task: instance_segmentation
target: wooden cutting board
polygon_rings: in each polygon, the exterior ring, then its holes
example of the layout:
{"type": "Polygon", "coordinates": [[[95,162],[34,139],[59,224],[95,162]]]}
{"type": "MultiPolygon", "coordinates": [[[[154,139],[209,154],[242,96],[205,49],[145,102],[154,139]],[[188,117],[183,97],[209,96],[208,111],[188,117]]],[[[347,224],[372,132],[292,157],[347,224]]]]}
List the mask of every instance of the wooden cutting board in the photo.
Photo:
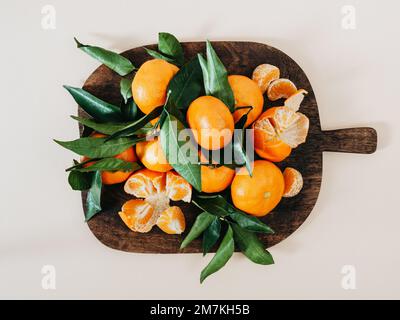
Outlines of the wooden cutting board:
{"type": "MultiPolygon", "coordinates": [[[[375,129],[363,127],[325,131],[321,130],[318,108],[313,89],[305,73],[296,62],[280,50],[261,43],[220,41],[212,43],[217,53],[227,68],[229,74],[239,74],[251,77],[253,69],[260,64],[265,63],[276,65],[281,69],[281,78],[288,78],[294,82],[298,88],[302,88],[308,91],[300,109],[310,120],[309,134],[306,142],[294,150],[288,159],[278,164],[281,169],[290,166],[296,168],[303,174],[304,186],[300,194],[292,198],[283,198],[279,205],[270,213],[261,219],[275,230],[275,235],[260,235],[260,239],[264,242],[266,247],[270,247],[285,239],[295,231],[308,217],[317,200],[320,188],[322,176],[322,152],[326,151],[356,153],[372,153],[376,150],[377,136],[375,129]]],[[[103,211],[90,220],[88,224],[91,231],[105,245],[118,250],[143,253],[195,253],[202,252],[200,239],[195,240],[184,250],[179,249],[180,243],[190,228],[199,210],[193,205],[178,202],[186,216],[187,227],[184,235],[167,235],[155,226],[151,232],[145,234],[132,232],[126,227],[117,214],[124,202],[131,198],[124,192],[121,184],[104,187],[102,197],[103,211]]],[[[96,69],[85,82],[84,89],[104,100],[119,105],[121,101],[119,86],[121,77],[103,65],[96,69]]],[[[140,66],[144,61],[151,59],[141,46],[127,51],[122,54],[129,58],[136,66],[140,66]]],[[[193,57],[198,53],[205,51],[205,42],[189,42],[182,43],[187,60],[193,57]]],[[[85,211],[86,193],[82,192],[82,198],[85,211]]],[[[266,104],[269,106],[282,104],[282,100],[275,103],[266,104]]],[[[156,49],[156,44],[145,47],[156,49]]],[[[81,109],[79,115],[84,115],[81,109]]]]}

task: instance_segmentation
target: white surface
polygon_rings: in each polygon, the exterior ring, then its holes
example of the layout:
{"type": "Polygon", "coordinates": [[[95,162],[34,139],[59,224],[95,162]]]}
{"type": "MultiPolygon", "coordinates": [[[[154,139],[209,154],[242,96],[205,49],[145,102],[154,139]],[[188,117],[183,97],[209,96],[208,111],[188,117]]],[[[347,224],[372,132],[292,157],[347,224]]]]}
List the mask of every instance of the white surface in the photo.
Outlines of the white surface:
{"type": "Polygon", "coordinates": [[[398,103],[400,60],[398,1],[226,1],[204,0],[195,4],[188,1],[4,1],[0,1],[0,15],[2,47],[0,52],[1,74],[1,101],[0,256],[0,298],[228,298],[251,298],[262,299],[285,298],[400,298],[400,240],[399,179],[400,138],[399,127],[400,107],[398,103]],[[156,42],[158,31],[167,31],[175,34],[181,41],[196,40],[253,40],[269,44],[283,50],[298,62],[311,80],[318,102],[323,129],[362,126],[371,126],[377,129],[379,137],[378,151],[372,155],[325,153],[323,180],[319,199],[308,220],[294,235],[271,249],[276,261],[275,266],[259,266],[251,263],[237,253],[224,269],[199,286],[199,273],[208,261],[199,255],[152,255],[123,253],[109,249],[98,242],[83,222],[80,194],[69,189],[64,168],[71,162],[72,154],[53,143],[52,138],[72,139],[77,137],[76,125],[68,116],[76,111],[76,105],[61,84],[80,86],[98,63],[75,48],[72,36],[77,36],[84,43],[97,44],[117,51],[156,42]],[[56,30],[41,29],[41,7],[47,4],[55,5],[56,12],[56,30]],[[345,3],[356,6],[356,30],[346,30],[341,27],[342,16],[341,9],[345,3]],[[341,287],[342,265],[354,265],[356,269],[356,290],[345,290],[341,287]],[[56,269],[56,290],[44,290],[41,285],[43,265],[54,265],[56,269]]]}

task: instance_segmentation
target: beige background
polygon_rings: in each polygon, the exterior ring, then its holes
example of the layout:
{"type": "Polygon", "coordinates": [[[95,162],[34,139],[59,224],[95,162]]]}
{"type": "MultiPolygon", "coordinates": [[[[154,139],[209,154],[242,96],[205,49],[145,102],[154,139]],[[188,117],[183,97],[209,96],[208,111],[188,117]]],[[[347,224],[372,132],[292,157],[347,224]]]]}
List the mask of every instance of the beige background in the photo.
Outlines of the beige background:
{"type": "Polygon", "coordinates": [[[227,298],[250,298],[263,299],[286,298],[400,298],[400,244],[399,175],[400,137],[399,127],[400,107],[398,103],[400,60],[398,1],[267,1],[205,0],[195,3],[191,1],[4,1],[0,2],[1,41],[0,60],[1,103],[0,250],[0,298],[227,298]],[[378,151],[372,155],[325,153],[322,189],[317,203],[307,222],[288,239],[271,249],[276,261],[274,266],[259,266],[251,263],[237,253],[223,270],[200,286],[199,274],[209,258],[204,259],[199,255],[147,255],[118,252],[101,245],[83,222],[80,194],[69,190],[64,169],[70,163],[73,155],[52,142],[51,138],[72,139],[77,137],[76,124],[67,117],[76,112],[76,105],[61,84],[80,86],[88,75],[99,64],[75,48],[72,36],[77,36],[82,42],[96,44],[119,51],[157,41],[157,31],[169,31],[182,40],[251,40],[266,43],[283,50],[298,62],[309,76],[319,104],[322,127],[328,129],[368,125],[377,129],[379,137],[378,151]],[[56,30],[43,30],[41,26],[41,7],[50,3],[56,8],[56,30]],[[56,267],[56,290],[43,290],[41,286],[41,267],[48,264],[56,267]],[[347,4],[354,5],[356,12],[356,30],[343,30],[341,7],[347,4]],[[343,265],[353,265],[356,269],[356,290],[344,290],[341,286],[343,265]]]}

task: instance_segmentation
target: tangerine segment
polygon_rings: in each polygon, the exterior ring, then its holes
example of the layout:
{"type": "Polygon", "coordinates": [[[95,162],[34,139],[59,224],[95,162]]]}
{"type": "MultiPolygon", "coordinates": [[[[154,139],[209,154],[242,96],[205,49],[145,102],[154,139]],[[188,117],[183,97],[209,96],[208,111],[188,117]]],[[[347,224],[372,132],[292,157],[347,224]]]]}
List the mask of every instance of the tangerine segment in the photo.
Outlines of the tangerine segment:
{"type": "Polygon", "coordinates": [[[254,133],[254,147],[255,151],[261,158],[275,162],[282,161],[290,155],[292,148],[288,145],[278,138],[276,131],[269,118],[267,117],[265,111],[253,125],[254,133]]]}
{"type": "Polygon", "coordinates": [[[174,201],[179,201],[190,202],[192,194],[192,187],[187,181],[174,171],[169,171],[166,175],[166,191],[168,198],[174,201]]]}
{"type": "Polygon", "coordinates": [[[161,213],[161,214],[157,221],[157,226],[163,231],[168,234],[180,234],[184,232],[185,228],[185,219],[184,215],[182,211],[179,207],[175,206],[172,206],[167,209],[161,213]]]}
{"type": "Polygon", "coordinates": [[[285,183],[285,187],[283,195],[283,197],[293,197],[300,193],[301,190],[303,186],[303,178],[301,173],[297,170],[293,168],[289,167],[288,167],[284,170],[283,174],[285,183]]]}
{"type": "MultiPolygon", "coordinates": [[[[228,77],[228,80],[233,92],[235,100],[235,108],[242,107],[252,107],[251,111],[248,114],[248,118],[244,126],[247,127],[254,122],[261,113],[263,109],[264,99],[261,90],[253,80],[245,76],[239,75],[232,75],[228,77]]],[[[246,109],[241,109],[234,112],[233,115],[235,122],[236,122],[245,114],[250,110],[246,109]]]]}
{"type": "Polygon", "coordinates": [[[264,216],[274,209],[281,199],[284,191],[284,179],[281,170],[271,162],[264,160],[258,160],[254,162],[252,176],[250,176],[246,168],[244,167],[237,172],[233,180],[231,187],[231,193],[233,204],[239,209],[251,215],[258,216],[264,216]]]}
{"type": "Polygon", "coordinates": [[[295,112],[288,107],[282,106],[284,107],[273,107],[269,109],[260,116],[260,120],[262,117],[263,119],[268,118],[275,130],[278,138],[288,145],[292,148],[296,147],[300,144],[305,142],[308,133],[309,127],[309,119],[303,114],[299,112],[295,112]]]}
{"type": "Polygon", "coordinates": [[[125,192],[139,198],[146,198],[156,193],[161,192],[165,189],[165,174],[163,173],[152,171],[148,169],[141,169],[130,176],[130,177],[126,182],[124,188],[125,192]]]}
{"type": "Polygon", "coordinates": [[[150,113],[155,108],[164,104],[166,99],[166,93],[169,82],[179,70],[179,68],[161,59],[153,59],[142,64],[138,71],[137,71],[132,83],[132,96],[141,111],[146,114],[150,113]]]}
{"type": "Polygon", "coordinates": [[[269,64],[261,64],[255,68],[252,75],[252,79],[256,82],[260,89],[263,94],[265,93],[268,87],[273,80],[279,79],[280,75],[280,71],[279,68],[273,65],[269,64]]]}
{"type": "Polygon", "coordinates": [[[143,164],[147,168],[154,171],[162,172],[166,172],[172,169],[172,166],[168,162],[162,149],[161,144],[158,138],[153,139],[155,140],[147,141],[143,141],[136,144],[136,153],[139,159],[143,164]]]}
{"type": "Polygon", "coordinates": [[[198,144],[202,147],[209,150],[215,150],[223,148],[225,146],[231,141],[234,128],[234,122],[233,117],[228,108],[221,100],[211,96],[203,96],[194,100],[189,107],[186,116],[189,127],[192,129],[193,135],[198,144]]]}
{"type": "Polygon", "coordinates": [[[285,99],[296,93],[297,89],[293,82],[292,82],[288,79],[281,78],[276,80],[272,81],[267,90],[267,95],[269,100],[274,101],[279,100],[277,99],[285,98],[285,99]]]}
{"type": "Polygon", "coordinates": [[[305,95],[309,93],[306,90],[302,89],[298,90],[295,93],[285,100],[284,105],[294,111],[298,111],[303,100],[305,95]]]}
{"type": "Polygon", "coordinates": [[[158,218],[158,216],[154,214],[154,210],[152,206],[144,200],[140,199],[134,199],[128,201],[123,205],[119,215],[128,228],[136,232],[149,232],[156,223],[158,218]]]}

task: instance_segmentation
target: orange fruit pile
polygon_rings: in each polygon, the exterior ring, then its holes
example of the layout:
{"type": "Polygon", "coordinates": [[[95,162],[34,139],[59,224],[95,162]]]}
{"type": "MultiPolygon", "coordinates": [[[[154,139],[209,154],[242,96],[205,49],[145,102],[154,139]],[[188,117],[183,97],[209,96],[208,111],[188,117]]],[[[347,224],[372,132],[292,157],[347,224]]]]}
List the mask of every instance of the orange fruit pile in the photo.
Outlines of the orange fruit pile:
{"type": "MultiPolygon", "coordinates": [[[[283,173],[273,162],[282,161],[291,154],[292,150],[305,141],[308,133],[309,121],[307,117],[298,111],[307,91],[298,88],[290,79],[280,78],[281,73],[278,67],[268,64],[262,64],[255,68],[251,78],[241,75],[228,75],[228,82],[234,95],[235,109],[232,113],[224,102],[214,96],[200,96],[189,104],[186,114],[186,120],[198,145],[205,150],[219,150],[225,148],[232,141],[235,124],[245,113],[248,117],[244,127],[251,127],[254,131],[254,148],[257,155],[265,160],[257,160],[252,163],[252,175],[243,167],[237,170],[214,163],[210,164],[200,151],[202,193],[218,193],[230,187],[231,198],[235,207],[251,215],[258,216],[265,216],[278,205],[282,197],[292,197],[299,193],[303,184],[301,173],[293,168],[286,168],[283,173]],[[263,113],[264,103],[264,93],[270,102],[284,99],[282,105],[268,108],[263,113]]],[[[171,234],[181,234],[185,228],[185,217],[179,206],[170,206],[170,201],[191,201],[191,185],[184,179],[173,171],[163,152],[158,137],[153,140],[140,142],[136,145],[136,155],[145,168],[131,175],[126,181],[124,190],[136,198],[125,202],[119,214],[124,223],[134,232],[148,232],[156,225],[165,232],[171,234]]],[[[142,63],[132,82],[132,94],[134,100],[142,112],[148,115],[155,107],[165,104],[169,82],[179,70],[176,66],[158,58],[142,63]]],[[[133,148],[131,150],[126,158],[132,159],[133,148]]]]}
{"type": "Polygon", "coordinates": [[[175,206],[170,206],[170,200],[189,202],[191,201],[192,188],[190,184],[176,173],[172,171],[165,173],[152,171],[148,169],[141,169],[133,174],[126,182],[124,188],[125,192],[134,196],[137,198],[128,201],[123,205],[119,215],[128,228],[136,232],[149,232],[155,224],[163,231],[169,234],[181,234],[185,229],[185,218],[183,213],[179,207],[175,206]]]}

